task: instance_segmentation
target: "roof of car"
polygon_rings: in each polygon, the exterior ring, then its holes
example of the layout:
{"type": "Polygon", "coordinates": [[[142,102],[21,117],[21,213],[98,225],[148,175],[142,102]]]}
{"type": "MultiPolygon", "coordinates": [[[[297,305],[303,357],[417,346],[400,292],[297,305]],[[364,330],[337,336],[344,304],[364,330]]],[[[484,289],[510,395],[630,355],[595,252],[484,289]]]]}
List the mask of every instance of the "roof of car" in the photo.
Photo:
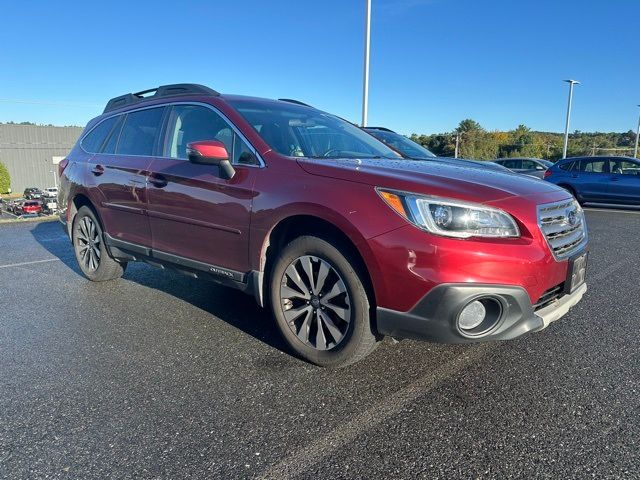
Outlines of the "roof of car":
{"type": "Polygon", "coordinates": [[[544,160],[546,159],[542,159],[533,157],[504,157],[506,158],[500,158],[495,160],[498,161],[517,160],[528,160],[539,161],[544,160]]]}
{"type": "Polygon", "coordinates": [[[134,93],[129,93],[115,97],[109,100],[106,105],[103,114],[109,112],[143,104],[154,101],[166,99],[172,99],[191,96],[202,97],[217,97],[225,100],[267,103],[274,103],[285,102],[298,105],[304,107],[315,108],[299,100],[285,98],[276,100],[256,97],[228,94],[222,94],[206,86],[197,84],[186,84],[175,84],[165,85],[149,89],[134,93]]]}
{"type": "Polygon", "coordinates": [[[560,160],[563,161],[589,159],[595,160],[602,159],[609,159],[639,161],[640,159],[627,156],[601,155],[597,156],[584,156],[568,157],[565,159],[560,160]]]}

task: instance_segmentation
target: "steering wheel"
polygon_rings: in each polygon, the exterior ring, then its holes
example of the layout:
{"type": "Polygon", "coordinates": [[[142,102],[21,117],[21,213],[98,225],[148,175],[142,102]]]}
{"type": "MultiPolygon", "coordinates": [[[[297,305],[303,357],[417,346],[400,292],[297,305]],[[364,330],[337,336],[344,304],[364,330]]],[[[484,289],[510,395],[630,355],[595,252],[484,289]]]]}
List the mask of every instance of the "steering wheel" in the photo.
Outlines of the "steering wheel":
{"type": "Polygon", "coordinates": [[[330,156],[331,153],[335,152],[339,152],[342,150],[335,148],[331,148],[333,149],[330,149],[323,154],[322,157],[326,157],[330,156]]]}

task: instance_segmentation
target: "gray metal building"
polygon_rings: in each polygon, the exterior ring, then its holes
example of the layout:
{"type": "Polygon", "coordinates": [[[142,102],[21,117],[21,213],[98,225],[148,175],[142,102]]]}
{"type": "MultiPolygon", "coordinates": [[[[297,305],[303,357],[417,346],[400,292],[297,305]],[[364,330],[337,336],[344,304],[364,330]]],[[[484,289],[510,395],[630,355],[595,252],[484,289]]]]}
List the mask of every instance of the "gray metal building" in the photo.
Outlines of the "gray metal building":
{"type": "Polygon", "coordinates": [[[12,192],[20,193],[27,187],[45,188],[54,186],[58,181],[57,176],[57,167],[54,163],[54,157],[65,157],[73,146],[80,135],[83,129],[79,127],[70,127],[0,124],[0,162],[6,166],[10,174],[12,192]]]}

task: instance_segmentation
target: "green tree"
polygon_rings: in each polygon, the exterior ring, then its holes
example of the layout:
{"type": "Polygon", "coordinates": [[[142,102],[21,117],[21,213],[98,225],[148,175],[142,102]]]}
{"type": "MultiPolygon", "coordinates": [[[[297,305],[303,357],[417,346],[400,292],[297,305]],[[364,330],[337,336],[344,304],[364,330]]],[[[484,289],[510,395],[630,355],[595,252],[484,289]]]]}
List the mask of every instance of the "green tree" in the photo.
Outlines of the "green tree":
{"type": "Polygon", "coordinates": [[[10,186],[10,176],[8,171],[4,164],[0,162],[0,193],[8,193],[10,186]]]}
{"type": "Polygon", "coordinates": [[[484,130],[479,123],[472,119],[463,119],[459,124],[456,130],[457,134],[458,133],[483,132],[484,130]]]}

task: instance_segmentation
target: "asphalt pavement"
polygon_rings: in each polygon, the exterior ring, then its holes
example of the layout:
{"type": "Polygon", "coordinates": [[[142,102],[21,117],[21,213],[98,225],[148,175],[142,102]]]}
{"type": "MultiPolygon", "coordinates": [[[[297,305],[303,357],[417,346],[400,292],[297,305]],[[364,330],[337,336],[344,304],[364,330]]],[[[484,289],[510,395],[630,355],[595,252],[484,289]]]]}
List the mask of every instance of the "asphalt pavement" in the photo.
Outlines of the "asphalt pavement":
{"type": "Polygon", "coordinates": [[[293,357],[284,345],[270,316],[243,293],[142,264],[131,264],[122,279],[102,284],[89,283],[80,274],[69,242],[58,223],[0,224],[0,479],[68,478],[87,479],[123,478],[264,479],[640,478],[640,254],[640,216],[639,212],[588,211],[591,242],[587,295],[568,315],[541,332],[508,342],[458,346],[387,340],[365,361],[341,370],[320,369],[293,357]]]}

